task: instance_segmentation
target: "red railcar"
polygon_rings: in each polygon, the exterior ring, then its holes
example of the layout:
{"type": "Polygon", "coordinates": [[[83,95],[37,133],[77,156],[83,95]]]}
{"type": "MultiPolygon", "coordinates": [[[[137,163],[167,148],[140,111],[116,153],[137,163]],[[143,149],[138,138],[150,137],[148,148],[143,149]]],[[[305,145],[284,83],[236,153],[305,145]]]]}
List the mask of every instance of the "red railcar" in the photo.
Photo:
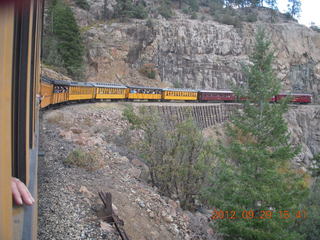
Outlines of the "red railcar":
{"type": "Polygon", "coordinates": [[[292,103],[306,103],[304,104],[311,103],[312,101],[312,96],[311,94],[297,93],[281,93],[275,96],[276,102],[277,102],[286,97],[290,97],[291,98],[290,101],[292,103]]]}
{"type": "Polygon", "coordinates": [[[236,100],[236,96],[235,95],[232,91],[228,90],[200,90],[198,94],[198,100],[201,101],[205,102],[206,101],[213,101],[222,102],[220,101],[229,102],[233,102],[236,100]]]}

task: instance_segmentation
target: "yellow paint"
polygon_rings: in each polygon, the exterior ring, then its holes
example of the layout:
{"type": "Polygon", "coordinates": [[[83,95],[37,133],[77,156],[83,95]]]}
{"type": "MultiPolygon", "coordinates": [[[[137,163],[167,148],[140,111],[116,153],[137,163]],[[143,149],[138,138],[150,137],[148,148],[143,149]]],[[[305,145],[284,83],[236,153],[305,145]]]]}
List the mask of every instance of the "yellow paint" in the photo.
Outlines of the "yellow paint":
{"type": "Polygon", "coordinates": [[[53,85],[45,82],[41,82],[40,94],[42,98],[41,104],[41,108],[43,108],[51,104],[52,104],[52,100],[53,94],[52,95],[53,89],[53,85]]]}
{"type": "Polygon", "coordinates": [[[80,94],[82,95],[78,94],[69,94],[69,100],[82,100],[93,99],[93,95],[91,94],[80,94]]]}
{"type": "Polygon", "coordinates": [[[185,100],[190,101],[197,100],[197,92],[177,91],[164,91],[163,94],[163,99],[166,100],[185,100]]]}
{"type": "Polygon", "coordinates": [[[11,133],[12,125],[12,113],[11,108],[12,104],[11,100],[12,84],[12,65],[13,33],[14,11],[13,7],[0,7],[0,63],[1,68],[0,75],[0,89],[2,90],[0,96],[0,131],[1,135],[0,142],[0,212],[0,239],[11,239],[12,235],[11,231],[12,213],[12,195],[10,186],[11,174],[12,148],[12,137],[11,133]]]}
{"type": "Polygon", "coordinates": [[[126,98],[125,94],[96,94],[96,99],[122,99],[126,98]]]}
{"type": "Polygon", "coordinates": [[[96,95],[95,98],[98,99],[122,99],[126,98],[126,90],[128,89],[110,88],[95,88],[96,95]]]}
{"type": "Polygon", "coordinates": [[[52,104],[54,104],[62,102],[68,101],[68,93],[53,93],[52,104]]]}
{"type": "Polygon", "coordinates": [[[79,86],[81,87],[76,86],[72,86],[70,87],[69,88],[69,100],[81,100],[94,99],[94,88],[92,87],[87,87],[79,86]]]}
{"type": "Polygon", "coordinates": [[[152,94],[136,93],[129,93],[128,95],[128,99],[161,99],[161,94],[152,94]]]}

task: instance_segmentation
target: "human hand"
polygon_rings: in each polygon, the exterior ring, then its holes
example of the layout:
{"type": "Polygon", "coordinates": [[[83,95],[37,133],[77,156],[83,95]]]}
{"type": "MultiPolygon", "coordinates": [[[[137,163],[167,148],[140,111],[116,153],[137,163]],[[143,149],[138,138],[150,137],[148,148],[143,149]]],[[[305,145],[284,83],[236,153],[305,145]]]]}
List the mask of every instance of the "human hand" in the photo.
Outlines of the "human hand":
{"type": "Polygon", "coordinates": [[[23,182],[22,183],[19,179],[12,177],[11,180],[11,186],[12,194],[14,201],[17,205],[23,205],[21,204],[32,205],[34,202],[34,200],[31,194],[28,189],[23,182]]]}

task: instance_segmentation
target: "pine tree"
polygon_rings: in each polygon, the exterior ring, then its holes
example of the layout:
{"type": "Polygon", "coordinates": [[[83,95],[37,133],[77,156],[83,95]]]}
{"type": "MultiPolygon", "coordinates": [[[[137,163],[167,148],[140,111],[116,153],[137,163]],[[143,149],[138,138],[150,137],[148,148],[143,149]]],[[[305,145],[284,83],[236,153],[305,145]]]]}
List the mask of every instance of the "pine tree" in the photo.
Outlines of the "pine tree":
{"type": "Polygon", "coordinates": [[[250,58],[252,65],[246,67],[244,71],[246,78],[246,87],[234,90],[240,96],[246,95],[250,101],[244,102],[242,111],[233,118],[226,131],[228,137],[227,144],[220,143],[219,158],[219,163],[214,174],[212,185],[206,193],[210,203],[218,209],[225,211],[235,211],[238,219],[227,219],[217,220],[217,224],[221,232],[225,233],[229,239],[264,240],[276,239],[297,240],[302,237],[291,228],[295,218],[291,215],[296,213],[299,204],[305,196],[307,191],[303,178],[292,169],[289,162],[299,151],[290,145],[286,122],[283,116],[287,109],[286,101],[279,104],[270,104],[269,100],[279,92],[280,85],[274,74],[272,67],[273,53],[270,49],[270,43],[266,38],[264,31],[259,30],[256,36],[256,42],[253,53],[250,58]],[[250,214],[254,213],[256,218],[265,217],[263,211],[272,211],[272,219],[252,219],[250,214]],[[280,219],[285,216],[279,211],[289,211],[290,219],[280,219]]]}
{"type": "Polygon", "coordinates": [[[277,9],[277,0],[267,0],[265,1],[267,5],[268,3],[268,6],[272,9],[277,9]]]}
{"type": "Polygon", "coordinates": [[[301,4],[300,0],[288,0],[289,4],[288,5],[288,12],[291,16],[295,17],[299,17],[299,15],[301,11],[301,4]]]}
{"type": "Polygon", "coordinates": [[[45,34],[46,34],[44,46],[44,62],[54,66],[63,67],[69,75],[77,79],[82,78],[83,70],[83,59],[84,49],[79,29],[73,14],[72,9],[61,0],[54,0],[51,5],[49,9],[48,18],[48,23],[45,29],[45,34]]]}

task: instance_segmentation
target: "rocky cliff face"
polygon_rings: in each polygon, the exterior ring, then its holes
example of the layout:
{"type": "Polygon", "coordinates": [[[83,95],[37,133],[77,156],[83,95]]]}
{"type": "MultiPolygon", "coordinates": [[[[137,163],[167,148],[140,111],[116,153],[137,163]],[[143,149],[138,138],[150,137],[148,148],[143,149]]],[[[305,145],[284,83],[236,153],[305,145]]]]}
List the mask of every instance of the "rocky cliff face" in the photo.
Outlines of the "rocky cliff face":
{"type": "Polygon", "coordinates": [[[114,20],[106,20],[113,11],[115,0],[88,0],[91,7],[88,12],[75,7],[74,8],[78,21],[82,28],[87,48],[87,57],[88,67],[87,71],[88,81],[98,81],[132,83],[147,85],[158,85],[158,81],[152,81],[140,75],[137,71],[145,64],[154,65],[157,72],[157,79],[172,86],[213,89],[220,89],[229,88],[231,83],[236,83],[242,79],[241,65],[248,62],[248,57],[254,41],[254,33],[259,26],[266,28],[272,41],[276,56],[275,69],[283,84],[283,91],[305,92],[312,93],[316,103],[320,102],[319,94],[320,90],[320,34],[293,21],[288,21],[284,16],[276,18],[276,23],[268,23],[264,21],[259,21],[255,23],[243,23],[239,29],[233,26],[221,24],[215,21],[203,11],[201,20],[192,20],[177,10],[174,19],[166,20],[159,16],[148,23],[143,20],[131,20],[125,23],[121,23],[114,20]]]}
{"type": "Polygon", "coordinates": [[[295,106],[297,107],[292,107],[286,115],[287,120],[289,125],[289,130],[291,134],[292,144],[296,145],[300,145],[302,149],[300,155],[294,161],[301,166],[307,167],[305,166],[312,167],[312,161],[311,161],[316,154],[320,153],[320,106],[295,106]]]}

